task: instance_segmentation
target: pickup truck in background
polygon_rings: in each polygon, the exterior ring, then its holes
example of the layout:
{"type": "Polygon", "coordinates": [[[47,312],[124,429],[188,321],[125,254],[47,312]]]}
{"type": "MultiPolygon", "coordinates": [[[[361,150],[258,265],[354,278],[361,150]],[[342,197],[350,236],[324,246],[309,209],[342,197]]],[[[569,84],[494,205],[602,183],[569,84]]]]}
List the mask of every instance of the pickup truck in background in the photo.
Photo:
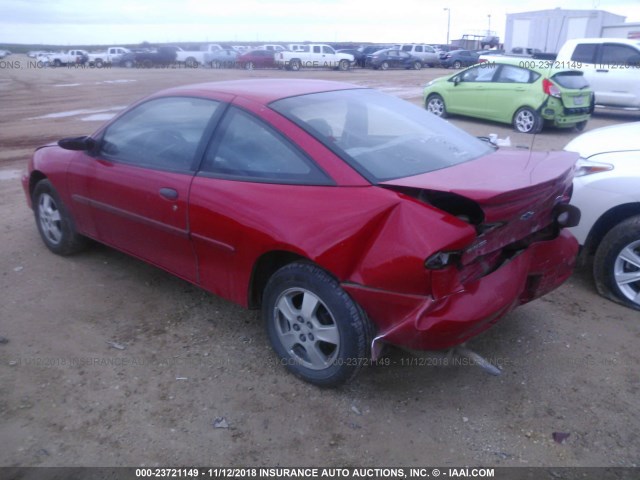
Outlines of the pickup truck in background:
{"type": "Polygon", "coordinates": [[[553,64],[558,67],[581,71],[595,93],[595,104],[608,107],[640,109],[640,39],[608,38],[585,38],[567,40],[558,53],[553,64]]]}
{"type": "Polygon", "coordinates": [[[304,50],[300,51],[282,51],[275,54],[275,62],[279,67],[283,67],[289,70],[297,71],[303,68],[335,68],[344,71],[348,70],[354,61],[354,56],[346,53],[337,53],[331,46],[323,44],[310,44],[304,46],[304,50]]]}
{"type": "Polygon", "coordinates": [[[216,51],[223,50],[222,46],[218,44],[209,44],[202,47],[202,49],[198,51],[189,51],[178,48],[176,52],[177,54],[176,61],[184,63],[189,67],[196,67],[207,64],[207,55],[216,51]]]}
{"type": "Polygon", "coordinates": [[[48,63],[49,65],[57,67],[63,65],[75,64],[82,65],[89,61],[89,57],[88,53],[84,50],[74,49],[67,52],[62,52],[54,53],[47,55],[48,63]]]}
{"type": "Polygon", "coordinates": [[[88,55],[90,64],[94,65],[99,68],[105,65],[115,64],[119,63],[122,56],[127,53],[130,53],[130,50],[124,47],[109,47],[106,52],[92,53],[88,55]]]}

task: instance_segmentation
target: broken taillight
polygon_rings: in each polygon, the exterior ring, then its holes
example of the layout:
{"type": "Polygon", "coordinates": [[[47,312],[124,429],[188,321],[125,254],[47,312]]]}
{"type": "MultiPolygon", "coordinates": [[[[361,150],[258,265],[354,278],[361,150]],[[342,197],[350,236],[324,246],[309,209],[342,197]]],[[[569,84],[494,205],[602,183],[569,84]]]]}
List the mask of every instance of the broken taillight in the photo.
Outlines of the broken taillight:
{"type": "Polygon", "coordinates": [[[558,98],[562,97],[561,96],[561,92],[559,88],[551,81],[548,79],[544,79],[542,83],[543,90],[545,94],[558,98]]]}

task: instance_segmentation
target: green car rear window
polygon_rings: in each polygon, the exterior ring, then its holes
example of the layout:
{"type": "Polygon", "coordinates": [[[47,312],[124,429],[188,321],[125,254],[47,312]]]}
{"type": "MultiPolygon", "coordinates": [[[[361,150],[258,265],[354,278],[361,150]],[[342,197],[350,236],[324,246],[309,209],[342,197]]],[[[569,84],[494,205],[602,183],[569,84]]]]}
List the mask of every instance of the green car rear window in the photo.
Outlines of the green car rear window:
{"type": "Polygon", "coordinates": [[[551,78],[555,83],[562,87],[570,89],[582,89],[588,87],[589,85],[587,81],[583,76],[582,72],[574,71],[566,71],[554,74],[551,78]]]}

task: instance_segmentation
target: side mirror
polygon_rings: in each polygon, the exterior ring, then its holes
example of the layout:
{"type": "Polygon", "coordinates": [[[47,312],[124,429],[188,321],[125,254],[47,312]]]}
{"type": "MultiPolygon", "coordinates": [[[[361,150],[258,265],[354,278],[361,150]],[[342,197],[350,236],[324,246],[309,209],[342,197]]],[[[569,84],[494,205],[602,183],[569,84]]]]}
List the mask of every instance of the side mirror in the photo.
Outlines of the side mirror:
{"type": "Polygon", "coordinates": [[[79,137],[70,137],[62,139],[58,141],[58,145],[62,148],[67,150],[78,151],[88,151],[93,149],[96,145],[96,141],[92,138],[88,136],[83,136],[79,137]]]}
{"type": "Polygon", "coordinates": [[[458,76],[456,76],[452,79],[455,86],[456,86],[461,82],[461,78],[458,76]]]}

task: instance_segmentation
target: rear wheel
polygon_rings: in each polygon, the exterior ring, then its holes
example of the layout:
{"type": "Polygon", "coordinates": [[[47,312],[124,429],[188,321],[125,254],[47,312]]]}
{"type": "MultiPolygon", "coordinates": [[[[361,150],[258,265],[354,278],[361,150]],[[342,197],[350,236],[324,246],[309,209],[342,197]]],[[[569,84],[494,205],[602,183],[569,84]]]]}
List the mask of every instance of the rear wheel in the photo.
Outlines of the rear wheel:
{"type": "Polygon", "coordinates": [[[442,97],[438,94],[432,94],[427,97],[425,108],[430,112],[437,116],[445,119],[448,115],[444,101],[442,97]]]}
{"type": "Polygon", "coordinates": [[[252,70],[256,67],[255,66],[253,62],[246,62],[244,66],[245,69],[248,70],[252,70]]]}
{"type": "Polygon", "coordinates": [[[415,70],[419,70],[423,67],[422,66],[421,62],[417,61],[415,61],[413,65],[413,67],[415,70]]]}
{"type": "Polygon", "coordinates": [[[186,66],[190,68],[196,68],[198,65],[198,61],[193,57],[188,57],[185,61],[186,66]]]}
{"type": "Polygon", "coordinates": [[[517,132],[534,134],[539,133],[542,128],[542,119],[536,111],[528,107],[521,107],[515,114],[513,118],[513,125],[517,132]]]}
{"type": "Polygon", "coordinates": [[[373,335],[373,327],[363,311],[328,273],[313,264],[303,263],[292,263],[280,269],[270,279],[263,294],[262,314],[272,346],[287,369],[307,382],[326,387],[338,386],[352,378],[370,357],[370,346],[373,335]]]}
{"type": "Polygon", "coordinates": [[[295,71],[299,71],[301,68],[301,61],[298,59],[293,59],[292,61],[291,59],[289,66],[290,66],[290,70],[295,71]]]}
{"type": "Polygon", "coordinates": [[[462,67],[462,63],[460,61],[456,61],[453,63],[453,67],[456,69],[460,69],[462,67]]]}
{"type": "Polygon", "coordinates": [[[640,216],[634,216],[618,224],[607,233],[597,248],[594,262],[593,273],[597,289],[601,295],[640,311],[640,216]]]}
{"type": "Polygon", "coordinates": [[[390,67],[389,66],[388,62],[385,61],[380,64],[380,69],[385,70],[386,70],[390,67]]]}
{"type": "Polygon", "coordinates": [[[57,192],[48,180],[41,180],[35,187],[32,198],[35,217],[38,230],[43,241],[49,250],[60,255],[69,255],[83,249],[86,245],[86,239],[76,232],[73,221],[70,215],[57,192]]]}
{"type": "Polygon", "coordinates": [[[348,60],[344,59],[340,61],[338,65],[338,69],[341,71],[347,71],[349,68],[350,64],[348,60]]]}

